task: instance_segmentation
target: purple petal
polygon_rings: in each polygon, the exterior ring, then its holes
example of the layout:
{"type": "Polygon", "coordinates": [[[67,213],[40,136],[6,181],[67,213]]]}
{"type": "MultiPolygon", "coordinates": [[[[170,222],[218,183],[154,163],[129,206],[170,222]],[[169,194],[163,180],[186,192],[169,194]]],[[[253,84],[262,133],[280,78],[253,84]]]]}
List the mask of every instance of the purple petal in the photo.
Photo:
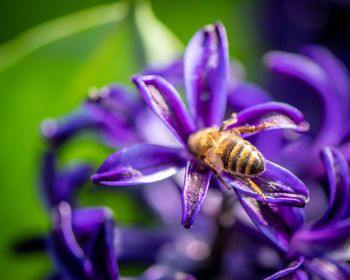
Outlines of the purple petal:
{"type": "Polygon", "coordinates": [[[303,263],[304,262],[304,258],[303,257],[299,257],[299,259],[294,261],[289,264],[287,268],[283,269],[272,275],[264,279],[267,280],[285,279],[289,279],[300,280],[304,278],[298,278],[297,273],[298,272],[300,267],[303,263]]]}
{"type": "Polygon", "coordinates": [[[117,264],[117,259],[115,251],[114,242],[115,231],[114,226],[114,220],[112,212],[107,208],[85,208],[73,211],[72,225],[74,234],[80,239],[81,246],[84,250],[93,264],[94,270],[94,279],[108,279],[113,280],[118,279],[119,274],[117,264]]]}
{"type": "Polygon", "coordinates": [[[95,235],[100,230],[99,228],[104,222],[108,221],[113,223],[114,218],[112,212],[109,208],[95,207],[89,207],[91,208],[86,208],[74,209],[72,217],[72,222],[73,230],[76,236],[87,235],[95,235]]]}
{"type": "Polygon", "coordinates": [[[275,52],[277,51],[268,53],[265,57],[265,63],[275,72],[287,77],[291,77],[299,80],[310,86],[318,95],[323,104],[324,110],[324,119],[322,123],[322,127],[318,134],[316,145],[313,147],[316,151],[325,144],[330,145],[337,144],[343,135],[343,128],[342,123],[343,113],[341,109],[341,105],[338,99],[333,85],[324,69],[314,62],[305,56],[283,52],[275,52]]]}
{"type": "Polygon", "coordinates": [[[49,247],[50,251],[53,256],[57,266],[59,267],[62,274],[71,279],[93,279],[93,265],[91,261],[87,256],[79,244],[74,234],[72,227],[72,214],[71,209],[68,203],[62,202],[55,210],[53,215],[53,232],[49,242],[49,247]]]}
{"type": "Polygon", "coordinates": [[[349,241],[350,233],[350,218],[336,223],[329,226],[317,229],[313,229],[309,230],[307,229],[299,230],[293,237],[292,241],[292,245],[293,249],[306,255],[312,256],[321,254],[326,253],[336,248],[340,248],[344,246],[345,242],[349,241]]]}
{"type": "Polygon", "coordinates": [[[298,269],[300,270],[297,270],[295,275],[295,279],[291,279],[294,280],[310,280],[310,278],[308,274],[308,272],[307,274],[304,270],[298,269]]]}
{"type": "Polygon", "coordinates": [[[231,109],[236,112],[262,103],[271,101],[272,99],[268,92],[257,86],[251,83],[246,82],[242,82],[229,92],[228,99],[228,104],[231,109]]]}
{"type": "Polygon", "coordinates": [[[275,204],[265,204],[236,190],[236,193],[243,207],[251,219],[261,232],[277,246],[281,250],[285,252],[289,252],[289,242],[295,231],[303,225],[304,218],[302,209],[293,207],[283,206],[275,204]]]}
{"type": "Polygon", "coordinates": [[[211,176],[210,171],[200,163],[194,160],[190,160],[187,165],[183,190],[182,196],[183,208],[182,221],[182,225],[186,228],[191,228],[192,225],[196,216],[199,211],[202,204],[206,196],[211,176]]]}
{"type": "MultiPolygon", "coordinates": [[[[302,113],[295,108],[287,104],[278,102],[267,102],[254,106],[250,107],[242,111],[237,114],[237,122],[226,128],[228,129],[233,128],[238,126],[251,125],[257,127],[260,125],[271,122],[272,126],[265,128],[264,131],[276,129],[292,129],[298,132],[302,132],[307,131],[309,127],[308,123],[304,119],[302,113]]],[[[241,137],[247,137],[255,134],[259,132],[253,133],[243,133],[241,137]]]]}
{"type": "Polygon", "coordinates": [[[92,117],[89,114],[83,110],[78,110],[71,113],[58,120],[54,119],[48,119],[44,120],[41,124],[41,132],[44,138],[49,141],[55,145],[61,145],[65,143],[65,142],[76,134],[86,129],[96,129],[97,127],[96,123],[92,117]]]}
{"type": "Polygon", "coordinates": [[[226,36],[226,32],[222,24],[218,22],[213,25],[209,25],[198,31],[190,41],[186,49],[184,57],[184,81],[186,98],[188,103],[189,110],[193,118],[200,128],[215,125],[220,125],[223,119],[225,111],[227,99],[227,87],[229,60],[228,57],[228,45],[226,36]]]}
{"type": "Polygon", "coordinates": [[[128,88],[121,84],[113,84],[106,87],[101,88],[100,90],[94,89],[89,91],[89,97],[85,103],[92,104],[99,104],[101,108],[111,111],[120,113],[128,116],[129,117],[133,117],[133,110],[140,106],[141,100],[134,90],[128,88]]]}
{"type": "Polygon", "coordinates": [[[189,135],[195,131],[195,127],[180,96],[174,87],[161,77],[159,76],[146,76],[136,75],[132,77],[132,81],[136,84],[145,101],[151,109],[166,125],[178,139],[182,143],[186,146],[189,135]]]}
{"type": "Polygon", "coordinates": [[[53,192],[55,197],[53,198],[52,205],[53,206],[57,205],[59,202],[64,201],[71,202],[73,205],[75,202],[75,194],[78,188],[81,188],[88,180],[91,175],[92,171],[92,167],[87,164],[82,164],[62,171],[59,175],[55,183],[53,192]]]}
{"type": "Polygon", "coordinates": [[[102,185],[113,186],[122,186],[146,183],[159,181],[174,175],[178,169],[183,167],[186,165],[187,157],[186,151],[182,149],[171,148],[148,144],[135,144],[135,145],[125,148],[109,156],[97,171],[91,178],[94,183],[102,185]]]}
{"type": "Polygon", "coordinates": [[[338,93],[340,98],[344,101],[343,105],[347,107],[347,102],[349,98],[350,86],[350,82],[349,80],[350,74],[343,63],[337,58],[327,49],[321,46],[314,45],[310,45],[302,48],[301,53],[307,56],[317,63],[318,65],[322,67],[332,81],[338,93]]]}
{"type": "Polygon", "coordinates": [[[143,107],[142,100],[136,97],[134,92],[121,85],[113,85],[108,87],[102,88],[99,92],[97,91],[90,94],[90,98],[84,103],[84,108],[95,122],[98,129],[101,133],[104,141],[109,145],[113,147],[134,143],[140,140],[140,136],[135,129],[134,124],[135,112],[142,111],[143,107]]]}
{"type": "Polygon", "coordinates": [[[43,160],[42,185],[42,189],[45,199],[45,201],[50,209],[56,206],[62,201],[66,201],[73,205],[75,204],[74,194],[78,188],[83,186],[83,185],[88,179],[91,174],[92,170],[91,166],[87,164],[81,164],[59,172],[57,171],[56,162],[56,154],[52,151],[48,151],[44,156],[43,160]]]}
{"type": "MultiPolygon", "coordinates": [[[[307,189],[303,182],[290,172],[282,167],[265,159],[266,169],[261,175],[249,178],[262,190],[265,196],[266,202],[298,207],[304,207],[309,198],[308,190],[307,189]]],[[[222,173],[223,176],[226,182],[239,191],[256,199],[262,201],[261,195],[254,191],[248,183],[242,181],[227,173],[222,173]]]]}
{"type": "Polygon", "coordinates": [[[162,77],[165,79],[177,88],[183,85],[183,58],[176,60],[171,63],[164,66],[149,67],[143,70],[142,73],[144,75],[157,75],[162,77]]]}
{"type": "Polygon", "coordinates": [[[323,279],[336,280],[348,280],[350,276],[349,274],[340,267],[328,260],[324,258],[314,258],[311,260],[305,260],[304,265],[306,267],[317,275],[323,279]]]}
{"type": "Polygon", "coordinates": [[[321,157],[324,164],[328,179],[330,192],[329,195],[329,205],[327,210],[323,216],[314,226],[314,228],[318,228],[324,226],[328,226],[340,220],[344,215],[347,209],[349,204],[350,186],[350,173],[348,164],[346,160],[342,154],[337,149],[333,148],[324,148],[321,153],[321,157]]]}

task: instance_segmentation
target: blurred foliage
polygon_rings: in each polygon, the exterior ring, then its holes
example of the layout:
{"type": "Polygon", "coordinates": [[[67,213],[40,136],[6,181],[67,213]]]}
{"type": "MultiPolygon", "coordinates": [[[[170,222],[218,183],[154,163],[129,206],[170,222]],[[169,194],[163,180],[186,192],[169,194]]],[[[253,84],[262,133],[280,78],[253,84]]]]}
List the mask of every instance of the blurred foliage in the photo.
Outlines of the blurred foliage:
{"type": "MultiPolygon", "coordinates": [[[[168,31],[150,12],[146,4],[141,5],[134,14],[133,4],[123,3],[111,4],[94,7],[94,5],[112,1],[23,1],[2,1],[0,9],[6,16],[0,18],[0,25],[7,28],[1,32],[1,42],[14,38],[0,47],[0,87],[2,94],[0,122],[2,133],[0,149],[2,186],[0,188],[0,213],[2,229],[0,235],[0,252],[1,274],[4,279],[39,279],[49,271],[51,266],[45,254],[26,255],[19,257],[12,253],[13,244],[28,237],[47,232],[50,228],[48,215],[40,204],[37,178],[40,155],[44,146],[38,132],[40,122],[47,117],[57,117],[75,108],[86,95],[90,87],[101,87],[112,82],[118,81],[131,85],[128,78],[133,74],[139,72],[147,62],[155,62],[181,54],[183,47],[195,32],[204,25],[219,20],[224,23],[228,31],[231,55],[236,57],[249,67],[259,62],[260,53],[249,14],[254,1],[220,1],[220,5],[211,1],[171,1],[152,0],[152,6],[156,15],[169,29],[168,31]],[[179,41],[169,30],[179,36],[179,41]]],[[[110,191],[103,191],[97,195],[91,185],[82,195],[82,200],[90,205],[103,203],[115,209],[121,209],[121,203],[125,212],[116,214],[117,219],[125,223],[142,221],[146,214],[137,211],[137,202],[125,198],[128,193],[122,193],[114,199],[110,191]]],[[[98,165],[110,151],[100,146],[89,138],[78,138],[73,141],[62,156],[62,162],[77,159],[93,160],[98,165]]]]}
{"type": "Polygon", "coordinates": [[[28,1],[24,0],[14,0],[10,1],[0,1],[0,8],[1,13],[0,22],[0,26],[5,27],[1,30],[0,43],[3,43],[13,38],[29,28],[51,19],[76,11],[97,5],[110,2],[116,2],[113,0],[79,0],[71,1],[67,0],[53,1],[48,1],[32,0],[28,1]]]}

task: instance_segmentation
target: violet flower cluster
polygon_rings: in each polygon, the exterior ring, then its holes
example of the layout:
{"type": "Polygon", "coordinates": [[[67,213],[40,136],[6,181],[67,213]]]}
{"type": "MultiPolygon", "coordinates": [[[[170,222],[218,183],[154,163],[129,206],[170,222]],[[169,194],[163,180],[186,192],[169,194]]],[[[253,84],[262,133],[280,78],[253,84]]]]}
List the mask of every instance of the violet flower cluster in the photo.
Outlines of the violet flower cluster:
{"type": "MultiPolygon", "coordinates": [[[[162,120],[183,146],[177,149],[147,144],[139,144],[125,148],[108,157],[92,178],[95,183],[110,186],[122,186],[159,181],[173,175],[177,170],[186,166],[185,180],[182,193],[183,212],[182,223],[186,228],[191,227],[207,193],[212,175],[212,170],[192,156],[187,145],[189,136],[200,129],[215,126],[220,126],[223,121],[227,101],[228,67],[228,50],[226,33],[221,23],[203,28],[193,37],[185,51],[184,60],[184,82],[186,99],[191,115],[187,110],[176,89],[163,78],[155,75],[145,76],[137,75],[132,78],[148,106],[162,120]]],[[[300,207],[304,206],[308,197],[307,189],[300,180],[283,168],[266,160],[266,170],[262,175],[251,178],[262,190],[267,202],[300,207]]],[[[285,104],[277,103],[265,103],[238,113],[236,122],[227,129],[242,125],[248,125],[256,127],[267,122],[274,123],[265,130],[288,128],[303,132],[307,127],[302,115],[298,110],[285,104]]],[[[232,187],[259,200],[263,199],[249,184],[227,174],[222,174],[232,187]]],[[[244,133],[241,137],[246,138],[252,134],[244,133]]]]}
{"type": "MultiPolygon", "coordinates": [[[[226,32],[221,22],[204,27],[196,33],[187,46],[183,58],[163,68],[150,67],[131,78],[136,87],[132,89],[120,84],[111,85],[99,90],[92,90],[80,108],[59,120],[45,120],[42,125],[42,133],[48,145],[42,159],[41,178],[41,189],[52,223],[52,228],[44,239],[44,247],[53,261],[55,269],[50,279],[247,279],[350,279],[350,208],[349,135],[348,122],[349,76],[344,66],[326,49],[316,46],[305,47],[302,54],[271,52],[264,57],[269,68],[295,83],[302,83],[320,99],[321,109],[313,108],[312,117],[308,119],[310,106],[300,107],[301,111],[289,104],[294,104],[295,96],[287,103],[275,102],[271,94],[233,74],[234,62],[229,61],[226,32]],[[225,169],[218,172],[190,150],[187,139],[194,133],[209,128],[218,131],[223,122],[227,124],[225,130],[242,131],[238,138],[248,140],[263,153],[265,170],[247,180],[225,169]],[[78,200],[78,191],[88,183],[90,177],[95,184],[126,189],[136,198],[141,209],[149,209],[159,222],[151,228],[120,223],[109,208],[104,206],[86,207],[78,200]],[[74,137],[87,131],[98,135],[97,141],[119,150],[109,156],[95,172],[92,163],[67,164],[63,167],[59,160],[59,155],[74,137]],[[120,271],[124,265],[141,265],[144,270],[126,278],[120,271]],[[180,95],[184,87],[184,100],[180,95]],[[131,185],[144,185],[136,189],[131,185]]],[[[300,97],[305,105],[312,104],[313,100],[307,95],[300,97]]]]}

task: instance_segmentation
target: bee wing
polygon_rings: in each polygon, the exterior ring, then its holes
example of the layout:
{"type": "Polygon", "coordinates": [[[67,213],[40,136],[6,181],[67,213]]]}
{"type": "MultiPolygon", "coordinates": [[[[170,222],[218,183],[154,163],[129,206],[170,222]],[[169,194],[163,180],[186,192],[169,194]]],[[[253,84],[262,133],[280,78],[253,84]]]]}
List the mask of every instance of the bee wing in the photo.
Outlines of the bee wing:
{"type": "Polygon", "coordinates": [[[204,155],[204,162],[208,164],[211,168],[218,172],[220,172],[224,170],[224,165],[222,160],[217,153],[216,154],[215,148],[210,148],[204,155]]]}

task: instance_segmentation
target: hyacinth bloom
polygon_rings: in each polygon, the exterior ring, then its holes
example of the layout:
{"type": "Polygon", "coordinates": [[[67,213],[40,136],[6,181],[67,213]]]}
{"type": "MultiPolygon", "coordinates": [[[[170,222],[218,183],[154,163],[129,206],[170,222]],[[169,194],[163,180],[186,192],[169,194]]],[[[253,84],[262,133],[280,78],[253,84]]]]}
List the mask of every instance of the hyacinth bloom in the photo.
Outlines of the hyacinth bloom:
{"type": "MultiPolygon", "coordinates": [[[[186,166],[185,180],[182,194],[183,206],[182,224],[187,228],[191,227],[207,193],[208,188],[212,175],[211,169],[189,153],[187,142],[190,135],[199,130],[207,127],[220,126],[223,120],[227,101],[228,66],[228,49],[225,28],[219,23],[205,27],[195,34],[187,47],[184,58],[184,80],[186,99],[189,109],[189,113],[185,105],[174,87],[163,78],[155,75],[145,76],[137,75],[132,78],[148,106],[161,119],[182,145],[182,149],[146,144],[138,144],[123,149],[109,156],[102,165],[92,177],[93,182],[103,185],[112,186],[122,186],[160,181],[175,174],[177,170],[186,166]]],[[[266,171],[259,176],[251,178],[261,189],[267,202],[293,206],[303,207],[307,201],[308,193],[304,184],[288,171],[266,159],[266,171]]],[[[229,129],[239,126],[246,125],[258,127],[268,122],[273,124],[265,130],[282,129],[293,129],[299,132],[307,130],[307,126],[301,113],[293,107],[280,103],[266,103],[249,108],[237,114],[237,122],[231,125],[229,129]]],[[[253,190],[250,185],[232,176],[225,175],[231,186],[246,194],[258,200],[263,200],[262,196],[253,190]]],[[[242,133],[243,139],[255,133],[242,133]]]]}
{"type": "MultiPolygon", "coordinates": [[[[47,246],[57,268],[59,277],[70,279],[101,279],[105,280],[110,279],[125,279],[120,277],[117,262],[137,263],[138,262],[145,264],[154,262],[156,254],[160,247],[169,241],[169,237],[165,238],[163,234],[153,235],[147,235],[140,230],[130,229],[118,230],[115,226],[113,214],[108,208],[104,207],[84,208],[72,210],[67,202],[62,202],[54,209],[53,216],[53,230],[47,241],[47,246]]],[[[160,263],[149,267],[143,274],[137,277],[128,279],[148,279],[152,280],[163,279],[186,279],[190,280],[194,279],[191,275],[178,271],[170,266],[160,263]]]]}
{"type": "Polygon", "coordinates": [[[243,206],[254,223],[261,231],[290,262],[288,267],[267,278],[268,280],[277,279],[311,279],[309,277],[317,275],[323,279],[349,279],[350,275],[350,266],[345,262],[349,261],[347,242],[350,240],[350,218],[348,210],[349,205],[350,183],[350,175],[348,165],[343,155],[336,148],[326,148],[322,150],[321,157],[327,174],[329,186],[329,205],[322,217],[310,225],[305,223],[303,213],[300,208],[293,208],[274,205],[265,205],[244,195],[238,194],[243,206]]]}
{"type": "Polygon", "coordinates": [[[291,145],[285,148],[276,155],[284,162],[288,162],[290,167],[309,176],[313,175],[320,176],[324,171],[323,166],[318,156],[319,150],[325,146],[335,146],[339,148],[350,163],[349,137],[350,133],[346,125],[350,116],[349,106],[350,96],[350,75],[343,63],[338,59],[329,51],[323,47],[311,45],[302,47],[299,54],[277,51],[273,51],[266,54],[264,60],[266,65],[270,68],[272,72],[278,76],[273,77],[272,90],[274,90],[279,94],[274,94],[276,98],[297,106],[304,113],[305,117],[311,125],[311,130],[303,135],[291,145]],[[302,153],[296,151],[303,151],[302,153]]]}
{"type": "MultiPolygon", "coordinates": [[[[76,135],[83,132],[90,131],[99,134],[102,141],[107,145],[111,147],[117,148],[142,141],[149,141],[149,133],[156,127],[161,127],[160,122],[150,114],[142,99],[133,89],[129,88],[121,84],[115,83],[104,87],[99,90],[95,88],[90,89],[89,96],[78,109],[59,119],[48,119],[43,121],[41,127],[41,132],[44,138],[53,146],[58,147],[64,144],[67,140],[71,139],[76,135]]],[[[165,78],[179,87],[182,83],[183,69],[182,64],[182,60],[175,60],[161,67],[151,67],[144,69],[143,73],[148,74],[154,73],[165,78]]],[[[170,137],[166,137],[157,141],[168,142],[170,137]]]]}
{"type": "MultiPolygon", "coordinates": [[[[203,233],[192,232],[185,236],[169,231],[169,228],[162,228],[155,231],[136,228],[115,227],[114,218],[110,209],[106,207],[99,207],[77,208],[76,197],[76,191],[83,186],[91,173],[91,167],[85,163],[65,168],[59,168],[57,161],[57,156],[59,152],[57,145],[61,146],[80,131],[69,130],[73,133],[66,134],[64,141],[57,141],[55,147],[50,147],[43,155],[41,174],[41,186],[45,203],[52,212],[52,219],[53,229],[47,236],[28,240],[20,244],[19,251],[46,250],[55,263],[56,273],[49,279],[121,279],[118,270],[118,264],[137,265],[148,265],[149,267],[145,272],[133,279],[155,280],[160,279],[194,279],[192,276],[182,271],[194,270],[197,266],[202,257],[197,253],[179,250],[175,245],[179,243],[186,247],[198,244],[209,247],[210,237],[215,226],[207,226],[205,220],[203,233]],[[166,244],[172,244],[173,249],[165,251],[160,249],[166,244]],[[161,254],[160,262],[158,260],[159,254],[161,254]]],[[[157,206],[150,200],[142,200],[140,206],[145,207],[153,207],[155,214],[160,214],[157,210],[157,206]]],[[[163,183],[162,190],[169,191],[163,183]]],[[[163,211],[161,216],[174,213],[167,213],[163,211]]]]}
{"type": "MultiPolygon", "coordinates": [[[[53,228],[51,233],[45,238],[27,240],[21,245],[24,249],[29,246],[30,250],[41,250],[45,248],[53,259],[56,267],[55,277],[73,279],[119,279],[119,275],[117,263],[150,265],[147,271],[136,279],[161,279],[165,277],[187,279],[195,279],[188,274],[184,273],[179,269],[195,265],[192,260],[187,257],[187,266],[177,266],[164,260],[160,263],[155,263],[158,252],[163,245],[170,242],[179,242],[182,236],[178,239],[175,234],[163,229],[156,232],[143,230],[138,228],[115,227],[114,218],[111,210],[105,207],[76,208],[76,190],[84,185],[91,172],[91,168],[86,165],[78,165],[68,169],[58,170],[56,160],[56,152],[50,150],[43,155],[42,181],[42,188],[44,195],[44,199],[49,208],[53,210],[52,215],[53,228]]],[[[186,240],[197,240],[198,236],[194,233],[191,239],[187,235],[186,240]]],[[[176,250],[170,252],[173,260],[176,250]]],[[[185,260],[185,256],[179,254],[178,258],[185,260]]],[[[206,230],[203,232],[211,232],[206,230]]]]}
{"type": "MultiPolygon", "coordinates": [[[[181,234],[177,231],[172,231],[173,227],[168,224],[166,228],[162,228],[155,231],[138,228],[115,227],[114,218],[111,210],[105,207],[72,208],[70,204],[63,200],[54,205],[52,218],[53,228],[51,233],[46,239],[46,248],[53,259],[56,267],[56,276],[71,279],[125,279],[119,277],[117,264],[124,264],[131,265],[136,264],[149,265],[146,271],[139,276],[131,279],[147,279],[151,280],[164,279],[195,279],[187,272],[197,270],[202,261],[209,256],[211,243],[215,235],[215,222],[208,217],[200,219],[198,230],[181,234]]],[[[173,210],[159,213],[159,201],[149,200],[158,214],[167,222],[172,221],[165,217],[175,214],[173,210]]],[[[170,194],[171,187],[164,185],[158,187],[158,192],[170,194]]],[[[168,207],[174,208],[178,205],[176,199],[168,202],[168,207]]]]}
{"type": "Polygon", "coordinates": [[[118,279],[118,269],[116,261],[116,255],[113,247],[114,235],[114,222],[110,212],[104,208],[100,208],[77,210],[73,214],[69,204],[65,202],[61,202],[55,210],[53,220],[53,232],[49,239],[49,247],[61,275],[70,279],[118,279]]]}

